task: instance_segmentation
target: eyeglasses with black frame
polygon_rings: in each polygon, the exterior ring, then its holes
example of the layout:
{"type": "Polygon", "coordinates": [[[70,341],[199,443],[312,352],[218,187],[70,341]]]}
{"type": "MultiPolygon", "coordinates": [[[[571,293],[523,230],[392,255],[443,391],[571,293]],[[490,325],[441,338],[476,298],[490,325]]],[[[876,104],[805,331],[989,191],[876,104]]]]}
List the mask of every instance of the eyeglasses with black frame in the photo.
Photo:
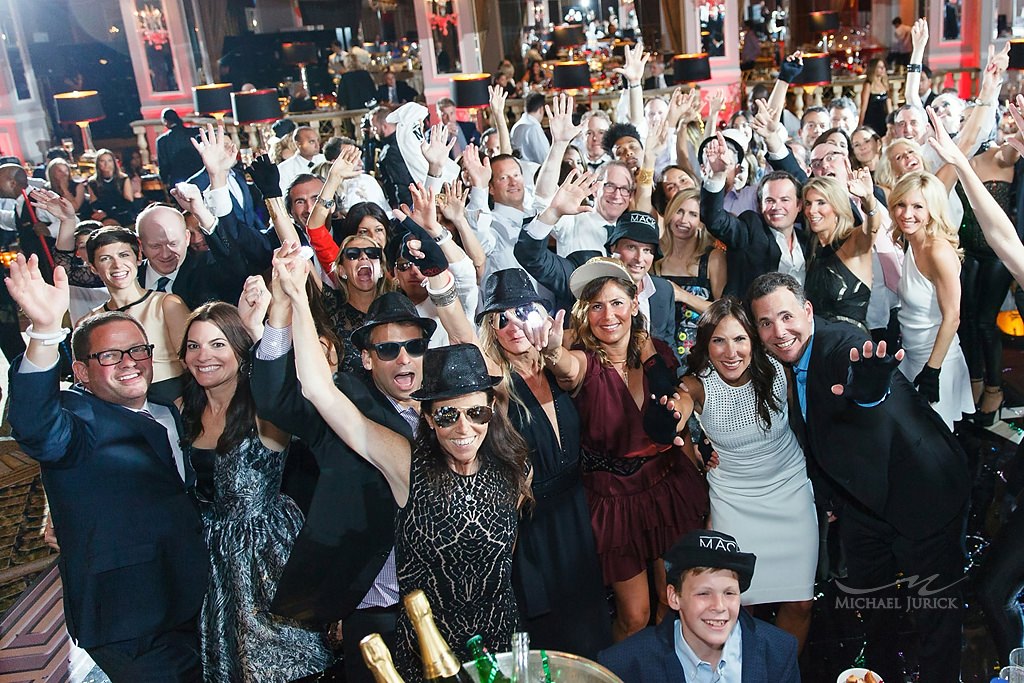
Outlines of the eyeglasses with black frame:
{"type": "Polygon", "coordinates": [[[378,247],[346,247],[342,252],[346,260],[354,261],[359,260],[364,253],[370,260],[379,260],[382,255],[382,250],[378,247]]]}
{"type": "Polygon", "coordinates": [[[395,360],[399,355],[403,347],[411,357],[419,357],[424,355],[429,345],[429,340],[424,338],[418,338],[400,342],[391,341],[372,344],[373,349],[380,360],[385,361],[395,360]]]}
{"type": "Polygon", "coordinates": [[[94,359],[102,366],[114,366],[120,364],[126,354],[133,360],[139,361],[151,359],[154,347],[153,343],[135,346],[125,350],[115,349],[106,350],[87,355],[85,359],[94,359]]]}
{"type": "Polygon", "coordinates": [[[493,416],[493,409],[489,406],[485,405],[462,408],[461,409],[453,406],[444,406],[433,410],[431,414],[438,427],[445,428],[451,427],[457,423],[463,413],[472,424],[483,425],[489,423],[493,416]]]}

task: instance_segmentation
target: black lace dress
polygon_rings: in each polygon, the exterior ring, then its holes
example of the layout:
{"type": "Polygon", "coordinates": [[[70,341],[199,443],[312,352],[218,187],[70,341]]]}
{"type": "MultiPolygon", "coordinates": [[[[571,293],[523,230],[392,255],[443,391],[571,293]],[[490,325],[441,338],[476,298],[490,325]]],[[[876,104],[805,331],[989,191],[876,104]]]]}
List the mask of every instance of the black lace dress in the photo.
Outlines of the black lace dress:
{"type": "Polygon", "coordinates": [[[832,321],[846,322],[857,326],[867,333],[867,309],[870,301],[871,287],[859,279],[843,262],[837,252],[841,245],[835,248],[832,244],[817,248],[816,254],[808,265],[805,283],[805,291],[813,306],[815,314],[832,321]]]}
{"type": "MultiPolygon", "coordinates": [[[[429,460],[415,453],[411,465],[409,499],[396,518],[395,549],[399,588],[403,596],[416,589],[423,590],[431,606],[435,621],[441,633],[460,661],[469,661],[470,655],[466,644],[471,635],[480,634],[493,652],[507,651],[518,622],[518,613],[512,585],[512,560],[517,528],[517,498],[497,469],[484,456],[477,474],[466,476],[446,470],[437,486],[428,481],[429,460]]],[[[406,681],[421,680],[422,672],[417,637],[404,611],[398,617],[394,657],[397,668],[406,681]]]]}
{"type": "Polygon", "coordinates": [[[351,341],[351,334],[364,324],[366,314],[342,299],[341,295],[337,291],[325,286],[322,291],[322,300],[326,311],[335,331],[343,345],[338,371],[352,373],[365,380],[369,380],[369,374],[362,365],[361,353],[351,341]]]}
{"type": "Polygon", "coordinates": [[[188,453],[197,474],[197,489],[207,545],[211,556],[210,582],[201,615],[202,660],[206,682],[247,681],[263,683],[290,681],[325,670],[334,660],[319,634],[271,614],[268,610],[284,566],[303,523],[303,516],[293,501],[279,492],[286,454],[269,450],[254,433],[228,454],[220,455],[209,449],[190,448],[188,453]]]}

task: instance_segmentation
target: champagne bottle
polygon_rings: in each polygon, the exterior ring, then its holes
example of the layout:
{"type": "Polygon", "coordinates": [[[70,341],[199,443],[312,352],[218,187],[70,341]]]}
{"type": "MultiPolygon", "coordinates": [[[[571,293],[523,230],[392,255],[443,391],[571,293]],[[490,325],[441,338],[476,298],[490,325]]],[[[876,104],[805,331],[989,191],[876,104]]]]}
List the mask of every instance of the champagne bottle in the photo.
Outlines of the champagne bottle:
{"type": "Polygon", "coordinates": [[[463,668],[436,626],[428,600],[422,590],[417,589],[406,595],[403,600],[406,612],[417,634],[423,666],[423,678],[426,683],[472,683],[472,679],[463,668]]]}
{"type": "Polygon", "coordinates": [[[466,643],[474,657],[480,683],[510,683],[510,679],[501,671],[496,658],[488,649],[484,644],[481,635],[475,635],[466,643]]]}
{"type": "Polygon", "coordinates": [[[391,654],[379,633],[372,633],[363,638],[360,642],[360,647],[364,661],[374,676],[376,683],[405,683],[395,668],[391,654]]]}

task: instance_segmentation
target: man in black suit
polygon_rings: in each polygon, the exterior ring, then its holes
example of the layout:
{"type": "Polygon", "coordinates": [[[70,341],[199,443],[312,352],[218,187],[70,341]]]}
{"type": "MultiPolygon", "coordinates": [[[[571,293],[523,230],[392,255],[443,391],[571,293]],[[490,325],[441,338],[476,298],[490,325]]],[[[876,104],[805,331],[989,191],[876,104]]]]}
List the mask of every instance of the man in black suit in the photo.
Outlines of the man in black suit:
{"type": "Polygon", "coordinates": [[[60,326],[69,305],[69,287],[63,269],[56,270],[54,286],[41,280],[35,255],[27,264],[21,255],[11,267],[10,292],[32,322],[27,352],[12,364],[10,416],[14,436],[26,454],[39,461],[60,553],[59,564],[68,632],[114,682],[202,680],[196,620],[207,588],[209,566],[199,513],[188,492],[196,477],[178,445],[182,429],[176,407],[146,400],[152,376],[152,348],[138,322],[125,313],[112,312],[89,318],[76,329],[73,339],[75,387],[59,391],[58,348],[68,331],[60,326]]]}
{"type": "Polygon", "coordinates": [[[896,368],[903,352],[888,357],[882,344],[875,353],[867,336],[851,325],[816,318],[800,284],[788,274],[770,273],[755,279],[749,292],[750,304],[760,339],[769,352],[792,369],[793,391],[789,417],[809,459],[817,499],[838,516],[849,576],[839,583],[840,598],[866,614],[866,664],[887,680],[900,680],[897,629],[902,612],[915,612],[921,681],[959,682],[963,599],[964,536],[970,483],[965,454],[939,416],[896,368]],[[902,591],[892,589],[898,583],[906,584],[902,591]]]}
{"type": "Polygon", "coordinates": [[[450,136],[454,136],[456,142],[451,152],[451,158],[457,159],[468,144],[480,145],[480,132],[475,123],[457,120],[457,109],[454,101],[449,98],[442,98],[437,103],[437,110],[442,123],[448,127],[450,136]]]}
{"type": "MultiPolygon", "coordinates": [[[[297,382],[290,347],[290,306],[279,306],[275,297],[264,335],[255,352],[251,381],[258,414],[301,438],[312,451],[320,470],[307,517],[280,580],[272,609],[282,616],[322,623],[344,621],[344,645],[347,680],[353,683],[373,680],[358,651],[358,642],[368,633],[377,632],[392,646],[398,607],[398,590],[393,551],[394,498],[384,477],[376,468],[350,450],[303,397],[297,382]]],[[[365,324],[353,332],[352,341],[361,351],[363,364],[373,381],[366,385],[348,373],[337,374],[339,388],[371,419],[412,439],[419,422],[419,405],[410,395],[420,387],[423,355],[437,322],[419,316],[410,300],[399,292],[379,296],[370,306],[365,324]]]]}
{"type": "Polygon", "coordinates": [[[398,105],[416,101],[419,95],[414,88],[413,88],[404,81],[398,81],[393,71],[386,71],[384,77],[384,83],[378,86],[376,98],[378,102],[386,102],[398,105]]]}
{"type": "Polygon", "coordinates": [[[766,174],[758,186],[759,212],[746,210],[737,217],[724,211],[726,176],[735,166],[734,152],[719,139],[708,142],[704,158],[713,174],[703,182],[701,190],[701,215],[709,232],[727,246],[728,279],[723,294],[742,298],[753,280],[761,274],[777,271],[789,273],[802,283],[806,272],[806,256],[810,242],[808,232],[796,225],[802,208],[800,184],[791,174],[777,171],[766,174]]]}
{"type": "Polygon", "coordinates": [[[371,113],[371,131],[380,142],[381,147],[376,166],[376,178],[380,183],[391,206],[396,207],[403,203],[412,205],[412,199],[408,187],[414,182],[397,141],[397,123],[388,120],[389,115],[396,110],[388,105],[376,107],[371,113]]]}
{"type": "Polygon", "coordinates": [[[165,108],[161,114],[161,119],[168,130],[156,139],[156,149],[161,181],[169,191],[177,183],[185,180],[201,169],[204,165],[192,143],[198,134],[198,129],[186,127],[178,112],[171,108],[165,108]]]}

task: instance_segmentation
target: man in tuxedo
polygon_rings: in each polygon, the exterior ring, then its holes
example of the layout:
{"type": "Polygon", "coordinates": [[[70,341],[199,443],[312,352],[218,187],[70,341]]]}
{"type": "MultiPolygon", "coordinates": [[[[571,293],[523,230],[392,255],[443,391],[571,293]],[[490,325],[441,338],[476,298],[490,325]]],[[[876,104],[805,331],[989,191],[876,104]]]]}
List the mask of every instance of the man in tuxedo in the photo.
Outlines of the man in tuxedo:
{"type": "Polygon", "coordinates": [[[480,132],[474,122],[457,121],[455,102],[449,98],[443,98],[437,102],[437,110],[442,123],[447,126],[450,136],[454,136],[456,143],[453,147],[451,153],[452,158],[457,159],[468,144],[480,145],[480,132]]]}
{"type": "Polygon", "coordinates": [[[903,612],[915,612],[921,681],[959,682],[963,599],[964,536],[970,481],[964,452],[941,419],[896,368],[903,352],[888,356],[883,344],[875,352],[867,336],[853,326],[816,318],[799,282],[789,275],[769,272],[753,281],[749,296],[753,318],[766,350],[787,365],[792,375],[791,423],[806,453],[818,503],[838,516],[849,576],[837,584],[840,596],[866,615],[866,664],[887,680],[900,680],[898,625],[903,612]]]}
{"type": "Polygon", "coordinates": [[[177,183],[183,181],[198,171],[202,166],[202,161],[192,143],[198,133],[197,129],[186,126],[178,113],[173,108],[165,108],[161,114],[162,121],[167,128],[166,132],[159,136],[156,141],[156,148],[161,180],[168,190],[177,183]]]}
{"type": "MultiPolygon", "coordinates": [[[[388,645],[393,645],[399,595],[393,554],[395,501],[386,480],[376,468],[350,450],[303,397],[295,375],[290,332],[290,306],[274,299],[263,337],[255,350],[251,381],[258,414],[300,438],[312,451],[320,470],[306,519],[280,580],[271,610],[278,614],[319,624],[343,620],[346,675],[349,683],[371,683],[373,679],[359,652],[358,643],[368,633],[381,633],[388,645]]],[[[373,382],[365,384],[347,372],[335,376],[339,387],[367,417],[412,439],[419,424],[419,404],[410,396],[422,383],[422,358],[437,322],[420,316],[405,294],[394,292],[381,295],[370,305],[364,325],[353,332],[352,342],[360,349],[364,366],[373,382]]]]}
{"type": "Polygon", "coordinates": [[[227,175],[227,193],[211,192],[209,172],[205,168],[188,179],[189,183],[196,185],[204,194],[204,199],[216,216],[232,213],[237,232],[230,236],[248,263],[250,273],[259,273],[269,268],[272,255],[271,241],[268,235],[270,229],[257,212],[251,190],[242,172],[236,168],[231,168],[227,175]]]}
{"type": "Polygon", "coordinates": [[[376,98],[378,102],[387,102],[398,105],[416,101],[419,95],[414,88],[413,88],[404,81],[398,81],[394,72],[386,71],[384,77],[384,83],[377,88],[377,93],[376,98]]]}
{"type": "Polygon", "coordinates": [[[125,313],[111,312],[89,318],[76,329],[73,339],[75,386],[64,392],[59,390],[58,345],[69,331],[60,327],[69,305],[68,277],[58,268],[53,286],[41,279],[35,255],[26,263],[21,255],[11,267],[10,292],[32,322],[27,352],[12,364],[10,416],[14,436],[26,454],[39,461],[60,554],[59,564],[68,632],[114,682],[161,681],[195,682],[202,679],[196,621],[207,587],[209,567],[199,514],[188,492],[196,477],[180,449],[181,422],[176,407],[146,400],[152,376],[152,349],[140,324],[125,313]]]}

